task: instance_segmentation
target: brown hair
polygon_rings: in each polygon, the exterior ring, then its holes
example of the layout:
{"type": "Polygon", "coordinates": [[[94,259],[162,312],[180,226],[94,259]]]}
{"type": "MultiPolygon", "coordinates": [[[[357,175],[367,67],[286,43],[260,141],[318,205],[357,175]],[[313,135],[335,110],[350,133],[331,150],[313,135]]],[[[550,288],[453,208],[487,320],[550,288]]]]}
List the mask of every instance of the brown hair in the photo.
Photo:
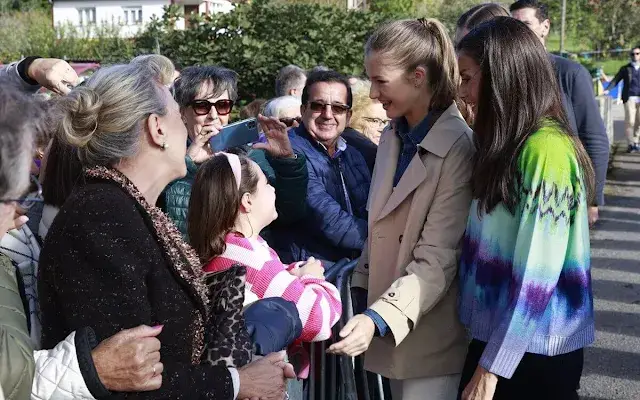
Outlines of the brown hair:
{"type": "Polygon", "coordinates": [[[474,127],[474,137],[477,149],[471,183],[474,197],[479,200],[478,211],[491,212],[500,202],[514,215],[523,194],[522,178],[518,163],[525,142],[549,120],[571,143],[581,169],[587,201],[592,204],[595,182],[595,177],[591,161],[578,136],[572,133],[562,102],[561,94],[553,66],[543,45],[534,33],[524,23],[509,17],[498,17],[477,27],[462,39],[457,48],[460,53],[473,59],[480,67],[480,83],[474,127]]]}
{"type": "Polygon", "coordinates": [[[233,229],[239,210],[242,195],[246,193],[254,193],[257,188],[259,177],[251,166],[250,160],[244,156],[239,156],[241,167],[241,183],[239,189],[232,169],[226,156],[222,154],[213,157],[201,165],[197,172],[191,193],[188,216],[188,231],[190,242],[204,264],[226,251],[225,236],[233,229]]]}
{"type": "Polygon", "coordinates": [[[432,93],[431,108],[449,108],[456,98],[459,81],[458,67],[453,45],[443,25],[438,20],[421,18],[393,21],[382,25],[370,36],[365,46],[365,55],[375,52],[385,54],[397,66],[410,73],[420,66],[425,67],[427,71],[428,85],[432,93]]]}
{"type": "Polygon", "coordinates": [[[462,15],[458,21],[457,26],[459,28],[465,28],[470,31],[482,23],[489,21],[499,16],[504,16],[509,17],[510,15],[506,8],[499,4],[495,3],[485,3],[473,7],[462,15]]]}
{"type": "Polygon", "coordinates": [[[256,99],[249,103],[240,110],[239,115],[241,119],[257,118],[258,114],[263,113],[263,108],[267,100],[265,99],[256,99]]]}

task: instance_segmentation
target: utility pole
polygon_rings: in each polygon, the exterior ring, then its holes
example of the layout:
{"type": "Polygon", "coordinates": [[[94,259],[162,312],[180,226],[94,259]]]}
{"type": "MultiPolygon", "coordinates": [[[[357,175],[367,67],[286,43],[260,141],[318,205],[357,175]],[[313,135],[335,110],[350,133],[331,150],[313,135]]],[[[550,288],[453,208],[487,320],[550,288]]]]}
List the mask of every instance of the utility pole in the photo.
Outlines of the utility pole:
{"type": "Polygon", "coordinates": [[[565,43],[566,21],[566,0],[562,0],[561,15],[561,26],[560,47],[560,54],[563,55],[565,51],[565,43]]]}

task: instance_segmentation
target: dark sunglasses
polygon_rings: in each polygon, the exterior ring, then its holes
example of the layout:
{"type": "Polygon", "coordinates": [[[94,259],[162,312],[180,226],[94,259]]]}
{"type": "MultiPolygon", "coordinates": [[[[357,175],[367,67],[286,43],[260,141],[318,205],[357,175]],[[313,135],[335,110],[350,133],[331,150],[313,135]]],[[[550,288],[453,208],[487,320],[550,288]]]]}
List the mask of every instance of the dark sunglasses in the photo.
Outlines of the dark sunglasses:
{"type": "Polygon", "coordinates": [[[0,199],[0,203],[15,203],[22,209],[26,210],[30,208],[37,203],[43,202],[42,192],[42,188],[39,181],[36,176],[31,176],[31,184],[30,188],[29,193],[22,197],[17,199],[0,199]]]}
{"type": "Polygon", "coordinates": [[[312,101],[308,103],[310,109],[314,112],[323,112],[329,105],[333,114],[340,115],[344,114],[352,108],[349,106],[344,104],[336,103],[331,104],[312,101]]]}
{"type": "Polygon", "coordinates": [[[197,115],[205,115],[210,113],[212,107],[215,107],[216,111],[218,115],[226,115],[230,114],[232,110],[234,105],[234,101],[225,99],[223,100],[219,100],[215,102],[211,102],[207,100],[195,100],[190,103],[189,104],[197,115]]]}
{"type": "Polygon", "coordinates": [[[296,121],[299,125],[300,124],[302,120],[301,117],[296,117],[294,118],[280,118],[279,121],[283,123],[288,127],[292,127],[296,121]]]}

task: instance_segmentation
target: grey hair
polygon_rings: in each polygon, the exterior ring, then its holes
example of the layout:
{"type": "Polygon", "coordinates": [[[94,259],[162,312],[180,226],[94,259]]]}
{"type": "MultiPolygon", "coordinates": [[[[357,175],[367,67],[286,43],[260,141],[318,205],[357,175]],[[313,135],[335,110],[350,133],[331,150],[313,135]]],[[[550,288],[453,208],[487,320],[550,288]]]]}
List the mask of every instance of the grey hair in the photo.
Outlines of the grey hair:
{"type": "Polygon", "coordinates": [[[280,69],[276,78],[275,91],[277,97],[281,97],[289,95],[289,90],[303,87],[306,79],[306,72],[298,66],[294,65],[288,65],[280,69]]]}
{"type": "Polygon", "coordinates": [[[264,116],[280,118],[281,112],[286,109],[293,107],[300,107],[302,103],[300,99],[294,96],[281,96],[283,97],[278,97],[271,100],[267,103],[264,109],[264,116]]]}
{"type": "Polygon", "coordinates": [[[309,70],[308,74],[313,74],[313,73],[330,71],[332,70],[328,67],[323,65],[318,65],[316,66],[315,66],[309,70]]]}
{"type": "Polygon", "coordinates": [[[237,90],[237,80],[238,74],[234,71],[223,67],[215,66],[194,66],[185,68],[182,72],[180,76],[174,83],[174,97],[181,109],[188,107],[191,102],[195,100],[199,93],[203,84],[210,83],[213,91],[208,96],[213,98],[221,96],[227,90],[230,99],[236,101],[238,97],[237,90]]]}
{"type": "Polygon", "coordinates": [[[43,129],[45,110],[41,103],[32,98],[25,95],[20,89],[7,79],[0,79],[0,198],[18,198],[28,187],[29,168],[33,149],[33,141],[39,130],[43,129]]]}
{"type": "Polygon", "coordinates": [[[163,85],[168,86],[172,84],[175,71],[175,67],[172,61],[167,57],[157,54],[149,54],[145,55],[141,55],[131,60],[130,64],[138,64],[150,68],[158,78],[158,79],[163,85]]]}
{"type": "Polygon", "coordinates": [[[122,160],[130,158],[137,154],[140,141],[140,135],[150,114],[166,115],[166,99],[161,90],[161,77],[147,65],[134,63],[126,65],[119,65],[100,69],[81,86],[74,88],[71,93],[60,100],[58,104],[58,136],[70,144],[78,148],[78,155],[83,166],[113,166],[122,160]]]}

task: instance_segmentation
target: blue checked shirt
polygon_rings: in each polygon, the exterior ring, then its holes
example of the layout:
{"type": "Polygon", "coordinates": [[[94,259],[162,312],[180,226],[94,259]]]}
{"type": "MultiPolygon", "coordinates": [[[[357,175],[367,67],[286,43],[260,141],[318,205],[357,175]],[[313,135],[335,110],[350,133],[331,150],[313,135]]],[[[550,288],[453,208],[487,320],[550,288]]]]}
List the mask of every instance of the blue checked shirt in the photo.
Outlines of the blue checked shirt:
{"type": "Polygon", "coordinates": [[[433,125],[432,120],[434,113],[433,111],[428,113],[426,117],[417,125],[412,129],[410,129],[404,116],[396,121],[396,133],[402,142],[396,170],[394,177],[394,187],[397,185],[416,153],[419,144],[423,141],[431,127],[433,125]]]}

